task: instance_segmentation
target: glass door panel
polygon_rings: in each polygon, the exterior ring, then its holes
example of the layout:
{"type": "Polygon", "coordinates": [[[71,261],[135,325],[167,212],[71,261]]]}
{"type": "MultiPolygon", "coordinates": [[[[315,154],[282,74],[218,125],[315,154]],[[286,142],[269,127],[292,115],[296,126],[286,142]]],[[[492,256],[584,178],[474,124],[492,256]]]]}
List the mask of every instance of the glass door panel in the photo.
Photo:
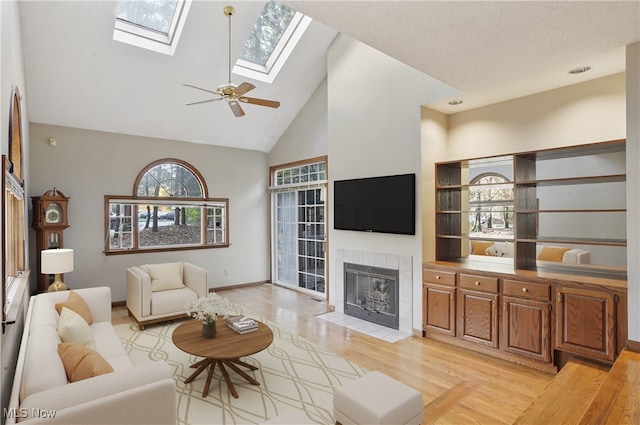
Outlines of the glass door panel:
{"type": "Polygon", "coordinates": [[[325,280],[325,253],[326,249],[325,230],[325,211],[324,188],[309,189],[275,193],[275,240],[274,244],[276,256],[274,275],[274,283],[326,295],[325,280]]]}

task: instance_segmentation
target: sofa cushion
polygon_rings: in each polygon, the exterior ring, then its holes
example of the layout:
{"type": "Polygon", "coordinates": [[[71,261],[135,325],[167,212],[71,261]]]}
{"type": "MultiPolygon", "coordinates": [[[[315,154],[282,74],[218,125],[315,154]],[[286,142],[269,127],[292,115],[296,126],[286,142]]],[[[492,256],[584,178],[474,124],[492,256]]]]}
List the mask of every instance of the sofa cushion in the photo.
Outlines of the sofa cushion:
{"type": "Polygon", "coordinates": [[[39,327],[47,327],[57,329],[59,319],[59,315],[55,308],[55,303],[52,299],[52,297],[35,296],[33,307],[34,314],[31,314],[30,332],[39,327]]]}
{"type": "Polygon", "coordinates": [[[73,343],[88,347],[94,349],[96,348],[92,330],[84,318],[74,311],[66,307],[63,307],[60,314],[60,318],[58,322],[58,332],[62,341],[62,342],[73,343]]]}
{"type": "Polygon", "coordinates": [[[487,255],[486,251],[487,249],[488,248],[494,244],[494,242],[490,241],[478,241],[475,240],[471,241],[471,246],[472,250],[471,254],[476,255],[487,255]]]}
{"type": "Polygon", "coordinates": [[[182,276],[182,262],[176,262],[172,263],[152,264],[145,265],[151,278],[151,287],[152,291],[163,291],[175,289],[180,289],[184,287],[182,276]]]}
{"type": "Polygon", "coordinates": [[[185,306],[187,300],[198,297],[197,293],[189,288],[185,287],[179,290],[156,292],[152,293],[151,302],[151,315],[159,315],[183,312],[186,313],[185,306]]]}
{"type": "Polygon", "coordinates": [[[539,260],[543,261],[547,261],[562,262],[565,253],[571,249],[569,248],[563,247],[543,246],[541,251],[537,258],[539,260]]]}
{"type": "Polygon", "coordinates": [[[28,341],[27,352],[26,352],[20,391],[20,399],[22,400],[29,395],[52,388],[67,384],[67,379],[62,362],[57,350],[57,346],[61,341],[56,327],[42,326],[31,331],[28,341]]]}
{"type": "Polygon", "coordinates": [[[110,323],[104,322],[98,322],[90,326],[95,339],[96,347],[96,351],[111,365],[114,370],[118,370],[132,367],[131,361],[115,329],[110,323]]]}
{"type": "Polygon", "coordinates": [[[83,298],[74,291],[71,291],[67,300],[63,302],[57,303],[55,305],[56,311],[60,314],[63,307],[67,307],[77,313],[84,318],[89,325],[93,324],[93,319],[91,311],[88,305],[83,298]]]}
{"type": "Polygon", "coordinates": [[[70,382],[74,382],[86,379],[108,373],[113,372],[113,369],[107,361],[94,350],[90,348],[76,344],[68,343],[60,343],[58,346],[58,351],[63,363],[67,378],[70,382]]]}

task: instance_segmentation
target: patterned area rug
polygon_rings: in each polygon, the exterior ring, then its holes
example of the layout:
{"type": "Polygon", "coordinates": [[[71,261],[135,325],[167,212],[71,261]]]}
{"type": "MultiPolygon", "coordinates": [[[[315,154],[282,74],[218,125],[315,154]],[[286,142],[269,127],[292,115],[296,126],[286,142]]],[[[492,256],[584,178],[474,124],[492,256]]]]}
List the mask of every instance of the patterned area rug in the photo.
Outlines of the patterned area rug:
{"type": "Polygon", "coordinates": [[[173,331],[182,321],[148,326],[141,333],[135,324],[122,324],[115,327],[133,363],[138,364],[150,361],[161,360],[167,362],[172,369],[177,388],[177,407],[178,423],[186,425],[205,424],[258,424],[291,410],[298,409],[304,411],[311,423],[334,424],[332,398],[335,389],[360,376],[364,375],[367,371],[343,358],[324,350],[297,336],[257,316],[252,316],[269,326],[274,334],[274,342],[265,350],[242,360],[259,368],[255,371],[246,371],[262,384],[257,387],[248,383],[231,370],[230,374],[239,396],[238,400],[232,397],[217,367],[214,373],[208,396],[201,398],[207,373],[203,373],[188,385],[183,382],[194,370],[189,366],[201,359],[181,351],[173,345],[171,337],[173,331]]]}

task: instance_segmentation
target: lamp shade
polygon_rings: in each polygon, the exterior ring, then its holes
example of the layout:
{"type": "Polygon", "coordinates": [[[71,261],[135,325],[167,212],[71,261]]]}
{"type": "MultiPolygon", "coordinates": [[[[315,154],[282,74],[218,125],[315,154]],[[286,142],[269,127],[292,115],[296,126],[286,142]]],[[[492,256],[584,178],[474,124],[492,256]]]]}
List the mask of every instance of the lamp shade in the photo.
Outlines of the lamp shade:
{"type": "Polygon", "coordinates": [[[61,274],[73,271],[73,249],[49,249],[41,251],[41,274],[61,274]]]}

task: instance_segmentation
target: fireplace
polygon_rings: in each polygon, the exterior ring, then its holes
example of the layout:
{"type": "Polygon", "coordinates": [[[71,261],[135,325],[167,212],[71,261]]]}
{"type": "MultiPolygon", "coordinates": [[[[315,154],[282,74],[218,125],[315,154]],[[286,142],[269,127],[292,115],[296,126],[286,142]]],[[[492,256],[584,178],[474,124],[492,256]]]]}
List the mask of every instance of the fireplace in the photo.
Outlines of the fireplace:
{"type": "Polygon", "coordinates": [[[344,313],[361,319],[394,329],[399,329],[399,270],[356,264],[344,262],[344,313]]]}

